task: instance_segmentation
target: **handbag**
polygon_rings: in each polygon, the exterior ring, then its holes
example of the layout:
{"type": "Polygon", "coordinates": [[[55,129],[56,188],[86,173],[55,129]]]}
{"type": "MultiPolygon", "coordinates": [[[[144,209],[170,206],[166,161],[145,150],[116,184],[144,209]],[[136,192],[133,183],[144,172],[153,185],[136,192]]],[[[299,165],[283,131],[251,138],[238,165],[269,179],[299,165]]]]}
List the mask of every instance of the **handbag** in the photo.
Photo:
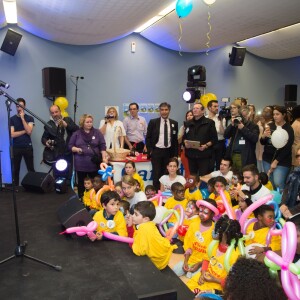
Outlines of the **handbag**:
{"type": "Polygon", "coordinates": [[[56,162],[58,156],[58,152],[54,147],[53,151],[51,148],[47,147],[45,147],[43,153],[43,162],[46,164],[50,166],[52,166],[52,164],[56,162]]]}
{"type": "Polygon", "coordinates": [[[94,154],[92,155],[91,160],[93,163],[99,167],[102,162],[102,157],[101,153],[97,154],[93,148],[91,147],[90,142],[88,145],[90,146],[94,154]]]}

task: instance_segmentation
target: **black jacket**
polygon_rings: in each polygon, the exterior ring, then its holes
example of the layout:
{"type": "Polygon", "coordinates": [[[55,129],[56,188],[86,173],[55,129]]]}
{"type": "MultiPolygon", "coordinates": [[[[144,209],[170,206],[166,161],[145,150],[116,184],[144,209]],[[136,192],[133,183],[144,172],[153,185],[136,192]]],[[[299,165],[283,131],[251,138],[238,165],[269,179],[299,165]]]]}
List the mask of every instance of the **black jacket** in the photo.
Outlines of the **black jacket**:
{"type": "Polygon", "coordinates": [[[238,130],[239,130],[245,141],[245,144],[241,153],[242,165],[243,166],[250,164],[257,164],[256,153],[256,144],[258,140],[259,136],[259,128],[256,124],[251,121],[244,122],[244,126],[241,130],[231,124],[226,128],[224,134],[224,138],[231,139],[228,148],[227,146],[225,157],[230,158],[232,157],[233,147],[235,138],[238,130]]]}
{"type": "MultiPolygon", "coordinates": [[[[278,165],[280,166],[291,167],[292,159],[292,146],[294,142],[294,131],[290,124],[289,123],[285,123],[282,127],[282,129],[286,130],[289,136],[287,144],[283,147],[279,149],[277,149],[272,145],[271,140],[271,139],[267,137],[265,138],[261,138],[260,141],[261,144],[264,145],[263,160],[271,164],[274,159],[278,160],[278,165]]],[[[273,132],[277,129],[276,124],[273,122],[269,124],[271,132],[273,132]]]]}
{"type": "MultiPolygon", "coordinates": [[[[147,150],[149,154],[151,154],[153,150],[159,139],[160,126],[161,118],[154,118],[156,119],[151,119],[149,123],[147,128],[146,141],[147,150]]],[[[177,157],[178,155],[178,122],[171,119],[169,119],[171,131],[171,146],[170,157],[177,157]]]]}
{"type": "Polygon", "coordinates": [[[185,153],[186,157],[191,158],[211,158],[213,154],[214,150],[214,146],[218,141],[217,133],[214,121],[204,116],[197,120],[193,118],[192,120],[185,122],[185,131],[183,137],[183,141],[186,140],[199,141],[201,146],[211,141],[212,145],[203,151],[199,151],[198,149],[186,148],[185,153]]]}

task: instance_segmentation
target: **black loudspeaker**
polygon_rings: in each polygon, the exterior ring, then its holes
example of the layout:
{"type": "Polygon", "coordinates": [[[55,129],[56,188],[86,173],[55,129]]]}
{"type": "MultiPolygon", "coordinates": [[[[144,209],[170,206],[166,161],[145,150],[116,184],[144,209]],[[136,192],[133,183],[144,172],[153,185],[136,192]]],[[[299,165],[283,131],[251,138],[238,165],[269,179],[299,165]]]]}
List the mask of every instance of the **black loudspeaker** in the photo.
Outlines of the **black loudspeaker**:
{"type": "Polygon", "coordinates": [[[230,58],[229,63],[234,66],[242,66],[243,64],[246,52],[246,48],[244,47],[232,47],[232,51],[230,55],[229,56],[230,58]]]}
{"type": "Polygon", "coordinates": [[[68,228],[78,226],[85,226],[88,224],[92,221],[93,221],[92,217],[81,202],[80,201],[77,195],[74,195],[66,202],[60,206],[57,213],[58,213],[58,217],[61,224],[66,228],[68,228]]]}
{"type": "Polygon", "coordinates": [[[284,101],[287,102],[297,102],[297,85],[285,85],[285,96],[284,101]]]}
{"type": "Polygon", "coordinates": [[[42,69],[43,93],[44,97],[51,97],[66,96],[66,70],[62,68],[49,67],[42,69]]]}
{"type": "Polygon", "coordinates": [[[37,192],[46,193],[50,192],[54,190],[54,179],[50,174],[41,172],[28,172],[23,179],[21,183],[24,188],[29,191],[37,192]]]}
{"type": "Polygon", "coordinates": [[[1,48],[2,51],[7,53],[13,56],[15,55],[17,49],[19,44],[22,37],[23,36],[19,33],[11,29],[8,29],[2,45],[1,48]]]}

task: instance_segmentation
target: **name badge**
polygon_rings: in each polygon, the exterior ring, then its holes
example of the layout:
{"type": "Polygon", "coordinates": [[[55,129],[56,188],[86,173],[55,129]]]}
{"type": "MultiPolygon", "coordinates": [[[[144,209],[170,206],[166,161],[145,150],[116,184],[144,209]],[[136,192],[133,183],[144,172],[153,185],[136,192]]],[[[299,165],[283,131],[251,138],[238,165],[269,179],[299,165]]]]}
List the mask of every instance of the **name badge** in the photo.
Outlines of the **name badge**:
{"type": "Polygon", "coordinates": [[[245,141],[246,140],[243,139],[239,140],[239,145],[245,145],[245,141]]]}

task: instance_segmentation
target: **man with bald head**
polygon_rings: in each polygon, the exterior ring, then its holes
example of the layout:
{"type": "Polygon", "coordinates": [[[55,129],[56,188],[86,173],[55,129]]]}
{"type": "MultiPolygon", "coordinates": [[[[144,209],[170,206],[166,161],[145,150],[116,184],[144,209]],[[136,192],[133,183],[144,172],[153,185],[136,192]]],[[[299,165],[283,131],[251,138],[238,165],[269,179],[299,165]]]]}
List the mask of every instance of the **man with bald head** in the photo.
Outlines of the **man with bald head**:
{"type": "Polygon", "coordinates": [[[68,149],[68,143],[71,136],[73,132],[75,132],[79,128],[70,117],[63,117],[60,108],[56,105],[52,105],[49,110],[50,112],[50,120],[46,123],[49,125],[44,127],[44,132],[42,136],[41,140],[45,147],[43,158],[43,160],[46,164],[51,165],[59,158],[63,158],[67,160],[71,165],[72,161],[72,155],[68,149]]]}

